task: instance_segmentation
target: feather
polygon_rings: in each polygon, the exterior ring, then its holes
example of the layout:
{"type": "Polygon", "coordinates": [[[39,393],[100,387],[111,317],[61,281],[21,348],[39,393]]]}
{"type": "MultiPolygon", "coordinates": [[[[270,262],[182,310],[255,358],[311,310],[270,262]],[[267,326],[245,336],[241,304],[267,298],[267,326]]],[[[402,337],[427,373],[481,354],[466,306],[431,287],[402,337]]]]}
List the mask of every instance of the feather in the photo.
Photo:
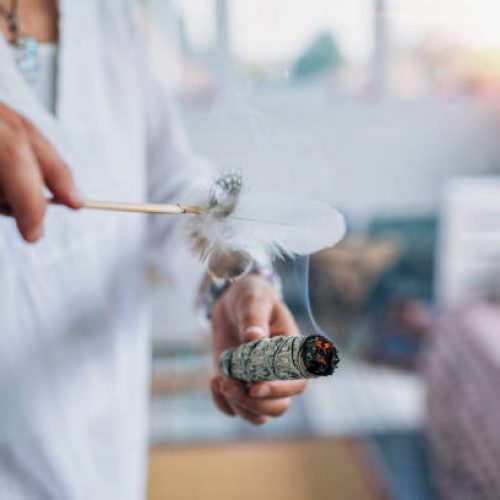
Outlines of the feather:
{"type": "Polygon", "coordinates": [[[240,198],[232,214],[227,218],[226,223],[232,226],[234,243],[244,246],[246,241],[265,248],[275,255],[308,255],[322,249],[333,246],[341,240],[345,233],[345,225],[343,216],[335,209],[321,202],[280,196],[260,194],[244,193],[240,198]]]}
{"type": "Polygon", "coordinates": [[[254,193],[242,190],[241,175],[227,174],[219,178],[209,192],[208,199],[201,213],[189,222],[189,237],[194,253],[207,263],[209,271],[217,277],[233,280],[250,269],[253,259],[266,261],[269,257],[287,255],[306,255],[334,245],[342,238],[345,232],[344,218],[337,210],[321,202],[298,200],[294,198],[254,193]]]}

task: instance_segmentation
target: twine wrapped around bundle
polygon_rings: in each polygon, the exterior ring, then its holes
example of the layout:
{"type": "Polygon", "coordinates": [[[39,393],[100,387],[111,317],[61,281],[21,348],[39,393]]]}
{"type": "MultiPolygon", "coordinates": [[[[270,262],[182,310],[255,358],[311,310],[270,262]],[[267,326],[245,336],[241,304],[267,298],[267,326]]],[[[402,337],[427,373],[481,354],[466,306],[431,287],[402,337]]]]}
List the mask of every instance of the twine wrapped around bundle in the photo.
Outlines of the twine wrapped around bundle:
{"type": "Polygon", "coordinates": [[[337,350],[329,339],[319,335],[305,336],[279,336],[256,340],[225,351],[219,357],[219,367],[222,375],[248,382],[286,380],[308,379],[331,375],[335,369],[339,361],[337,350]]]}

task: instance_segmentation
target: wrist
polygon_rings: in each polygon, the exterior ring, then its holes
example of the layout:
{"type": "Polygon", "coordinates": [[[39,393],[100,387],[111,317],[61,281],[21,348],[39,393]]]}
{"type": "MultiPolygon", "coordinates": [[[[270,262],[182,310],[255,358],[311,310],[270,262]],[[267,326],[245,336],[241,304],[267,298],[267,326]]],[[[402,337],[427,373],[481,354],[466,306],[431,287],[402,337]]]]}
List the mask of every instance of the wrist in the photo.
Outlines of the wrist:
{"type": "Polygon", "coordinates": [[[205,317],[209,319],[211,318],[212,311],[215,305],[218,301],[233,284],[254,277],[259,277],[267,281],[275,290],[278,295],[281,296],[281,282],[278,274],[276,273],[271,265],[262,265],[254,261],[249,271],[243,276],[239,278],[230,280],[226,280],[218,278],[210,277],[205,284],[205,287],[200,291],[199,304],[204,309],[205,317]]]}

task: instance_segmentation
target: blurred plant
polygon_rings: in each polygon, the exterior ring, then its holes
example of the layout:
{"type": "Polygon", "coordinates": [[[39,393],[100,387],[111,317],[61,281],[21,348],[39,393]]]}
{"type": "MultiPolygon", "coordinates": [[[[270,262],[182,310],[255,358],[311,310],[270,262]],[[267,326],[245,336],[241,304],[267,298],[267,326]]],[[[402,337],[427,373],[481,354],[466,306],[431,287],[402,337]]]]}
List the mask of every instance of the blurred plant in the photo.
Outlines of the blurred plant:
{"type": "Polygon", "coordinates": [[[317,76],[328,71],[334,71],[342,64],[343,60],[338,44],[332,34],[328,31],[323,31],[315,37],[310,44],[299,57],[292,68],[292,76],[296,78],[307,78],[317,76]]]}

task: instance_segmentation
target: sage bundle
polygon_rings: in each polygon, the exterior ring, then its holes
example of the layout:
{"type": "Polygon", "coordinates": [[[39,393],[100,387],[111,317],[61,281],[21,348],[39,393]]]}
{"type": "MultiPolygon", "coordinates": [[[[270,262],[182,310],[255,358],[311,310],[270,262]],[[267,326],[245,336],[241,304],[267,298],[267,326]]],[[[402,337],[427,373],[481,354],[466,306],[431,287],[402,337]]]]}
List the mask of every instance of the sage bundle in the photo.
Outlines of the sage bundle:
{"type": "Polygon", "coordinates": [[[308,336],[279,336],[256,340],[225,351],[220,355],[219,362],[220,373],[224,376],[250,382],[286,380],[309,379],[331,375],[339,363],[338,351],[330,340],[320,335],[312,335],[308,336]]]}

